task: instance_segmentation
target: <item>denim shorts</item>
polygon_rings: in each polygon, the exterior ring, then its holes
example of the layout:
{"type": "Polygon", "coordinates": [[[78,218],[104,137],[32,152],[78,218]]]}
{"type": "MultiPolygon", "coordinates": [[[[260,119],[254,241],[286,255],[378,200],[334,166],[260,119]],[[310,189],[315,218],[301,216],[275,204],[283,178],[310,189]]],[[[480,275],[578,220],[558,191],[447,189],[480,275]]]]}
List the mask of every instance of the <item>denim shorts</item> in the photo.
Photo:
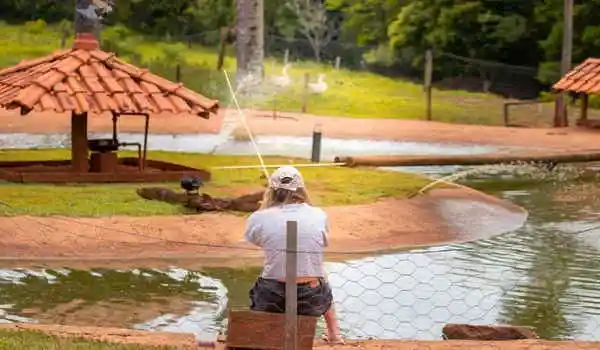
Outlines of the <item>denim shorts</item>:
{"type": "MultiPolygon", "coordinates": [[[[297,309],[298,315],[319,317],[326,313],[330,309],[333,299],[331,288],[324,278],[319,278],[319,282],[316,286],[312,283],[299,283],[297,286],[297,293],[298,303],[297,309]]],[[[251,289],[249,294],[251,302],[250,310],[259,311],[277,313],[285,313],[285,282],[273,279],[267,279],[260,277],[256,281],[251,289]]]]}

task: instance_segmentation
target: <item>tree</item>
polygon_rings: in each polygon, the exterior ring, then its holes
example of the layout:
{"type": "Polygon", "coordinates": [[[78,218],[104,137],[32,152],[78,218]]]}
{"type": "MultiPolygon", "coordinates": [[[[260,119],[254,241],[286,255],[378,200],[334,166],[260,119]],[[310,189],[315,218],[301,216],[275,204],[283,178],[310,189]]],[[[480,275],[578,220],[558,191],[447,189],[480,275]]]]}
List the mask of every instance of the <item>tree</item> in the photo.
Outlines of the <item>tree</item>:
{"type": "Polygon", "coordinates": [[[345,41],[352,41],[362,46],[374,46],[382,44],[387,44],[389,39],[387,29],[391,22],[395,19],[402,9],[411,0],[329,0],[326,5],[331,9],[341,11],[344,19],[342,26],[342,36],[345,41]]]}
{"type": "MultiPolygon", "coordinates": [[[[563,34],[563,1],[557,0],[546,0],[538,2],[535,8],[535,21],[540,31],[539,45],[543,53],[540,62],[538,79],[546,83],[555,83],[560,77],[560,68],[563,34]]],[[[600,0],[588,0],[575,3],[574,10],[573,51],[572,59],[575,65],[589,57],[597,57],[600,50],[600,28],[597,24],[597,14],[600,10],[600,0]]]]}
{"type": "Polygon", "coordinates": [[[526,66],[535,65],[540,55],[540,51],[536,49],[537,39],[533,34],[535,25],[532,19],[534,8],[529,2],[510,0],[504,1],[500,7],[490,1],[476,0],[467,1],[453,0],[414,0],[401,9],[396,19],[389,26],[390,45],[398,63],[418,68],[422,67],[425,51],[431,48],[438,52],[445,52],[469,58],[462,63],[451,60],[441,60],[436,63],[436,72],[456,76],[458,72],[467,75],[478,75],[485,81],[484,88],[490,87],[497,69],[474,63],[476,59],[526,66]]]}
{"type": "Polygon", "coordinates": [[[328,19],[327,8],[322,0],[290,0],[287,4],[293,11],[296,16],[298,31],[307,39],[313,50],[316,60],[320,63],[322,50],[325,48],[336,34],[337,30],[328,19]]]}
{"type": "Polygon", "coordinates": [[[238,83],[242,81],[250,82],[251,85],[259,85],[262,81],[264,74],[264,67],[263,63],[264,57],[264,37],[263,0],[237,0],[236,5],[236,47],[237,69],[237,79],[238,83]]]}

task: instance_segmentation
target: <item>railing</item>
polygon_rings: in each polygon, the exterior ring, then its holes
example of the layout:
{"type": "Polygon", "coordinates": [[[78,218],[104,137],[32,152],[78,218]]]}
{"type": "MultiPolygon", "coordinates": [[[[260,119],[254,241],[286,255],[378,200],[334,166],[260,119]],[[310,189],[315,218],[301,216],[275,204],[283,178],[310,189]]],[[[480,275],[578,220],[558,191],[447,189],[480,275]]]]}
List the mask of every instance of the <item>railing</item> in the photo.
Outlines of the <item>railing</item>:
{"type": "Polygon", "coordinates": [[[508,127],[509,126],[519,126],[517,125],[511,125],[510,123],[509,112],[509,107],[513,106],[522,105],[531,105],[549,103],[554,103],[554,101],[544,101],[534,100],[532,101],[519,101],[505,102],[503,105],[503,118],[504,126],[508,127]]]}

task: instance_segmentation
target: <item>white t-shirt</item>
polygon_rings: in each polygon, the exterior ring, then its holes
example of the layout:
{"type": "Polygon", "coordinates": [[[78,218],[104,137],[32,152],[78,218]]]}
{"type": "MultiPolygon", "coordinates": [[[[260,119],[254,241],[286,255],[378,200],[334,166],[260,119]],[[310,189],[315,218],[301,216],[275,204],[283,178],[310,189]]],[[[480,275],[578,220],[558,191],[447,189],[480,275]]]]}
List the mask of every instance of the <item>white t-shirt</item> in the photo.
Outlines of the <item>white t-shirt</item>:
{"type": "Polygon", "coordinates": [[[264,267],[261,275],[264,278],[280,279],[285,278],[286,262],[285,254],[287,221],[296,221],[298,225],[298,250],[297,277],[324,277],[323,264],[323,249],[328,245],[327,236],[329,232],[329,224],[327,215],[322,209],[305,204],[289,204],[257,211],[248,218],[245,234],[245,239],[249,242],[263,248],[265,255],[264,267]]]}

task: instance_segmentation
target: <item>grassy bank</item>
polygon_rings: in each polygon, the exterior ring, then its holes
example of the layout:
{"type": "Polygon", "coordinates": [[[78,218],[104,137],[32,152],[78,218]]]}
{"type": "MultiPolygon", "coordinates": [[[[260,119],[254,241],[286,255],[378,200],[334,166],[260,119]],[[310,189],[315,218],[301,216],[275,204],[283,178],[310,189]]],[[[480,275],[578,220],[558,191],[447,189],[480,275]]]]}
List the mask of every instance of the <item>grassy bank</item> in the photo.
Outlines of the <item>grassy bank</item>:
{"type": "MultiPolygon", "coordinates": [[[[293,82],[289,87],[275,94],[273,88],[266,87],[263,95],[242,102],[248,108],[272,108],[275,102],[278,109],[284,111],[301,112],[304,73],[308,73],[313,83],[320,73],[325,73],[329,89],[323,95],[309,95],[307,110],[310,114],[370,118],[423,119],[425,114],[425,103],[422,85],[400,79],[394,79],[366,72],[360,72],[343,69],[335,70],[330,61],[323,64],[295,61],[289,71],[293,82]]],[[[124,56],[126,60],[132,60],[169,79],[175,80],[175,60],[184,61],[181,72],[182,82],[187,86],[211,97],[220,99],[227,106],[230,95],[227,89],[223,73],[215,70],[217,62],[217,48],[194,46],[190,48],[183,44],[160,42],[137,36],[128,36],[119,40],[120,46],[126,48],[135,58],[124,56]]],[[[476,124],[498,125],[502,123],[502,108],[504,100],[494,95],[461,91],[446,91],[434,89],[433,94],[433,119],[437,121],[476,124]]],[[[33,33],[24,26],[14,26],[2,24],[0,28],[0,67],[16,64],[21,59],[39,57],[60,48],[60,35],[52,26],[39,33],[33,33]]],[[[511,109],[511,122],[525,124],[551,122],[552,105],[539,106],[516,106],[511,109]]],[[[268,57],[265,62],[266,75],[282,75],[282,62],[268,57]]],[[[235,57],[231,47],[223,66],[233,73],[235,69],[235,57]]],[[[67,40],[66,47],[71,46],[71,40],[67,40]]]]}
{"type": "Polygon", "coordinates": [[[0,350],[12,350],[16,349],[39,350],[134,350],[175,350],[175,347],[159,347],[136,345],[128,345],[80,339],[63,338],[47,335],[41,332],[29,331],[0,330],[0,350]]]}
{"type": "MultiPolygon", "coordinates": [[[[92,216],[127,215],[164,215],[180,213],[183,209],[179,207],[160,202],[144,200],[137,196],[135,190],[144,185],[138,184],[59,185],[0,183],[0,200],[8,205],[0,205],[0,215],[6,216],[27,214],[39,216],[50,215],[92,216]]],[[[380,198],[406,196],[428,183],[428,180],[417,175],[368,169],[360,169],[323,167],[302,169],[310,193],[316,204],[325,206],[357,204],[373,202],[380,198]]],[[[234,170],[212,170],[213,180],[205,185],[203,191],[214,196],[238,195],[260,189],[265,184],[265,180],[260,178],[262,173],[259,169],[239,169],[234,170]]],[[[149,152],[149,158],[163,160],[208,170],[213,167],[237,165],[250,165],[257,164],[256,158],[251,156],[220,156],[201,154],[165,152],[149,152]]],[[[0,150],[0,161],[55,159],[69,159],[69,151],[61,149],[53,150],[0,150]]],[[[291,159],[278,157],[265,157],[266,164],[288,164],[291,159]]],[[[147,186],[162,186],[181,191],[177,182],[163,184],[147,184],[147,186]]],[[[123,155],[133,156],[133,153],[123,152],[123,155]]],[[[305,160],[294,160],[299,163],[305,160]]]]}

